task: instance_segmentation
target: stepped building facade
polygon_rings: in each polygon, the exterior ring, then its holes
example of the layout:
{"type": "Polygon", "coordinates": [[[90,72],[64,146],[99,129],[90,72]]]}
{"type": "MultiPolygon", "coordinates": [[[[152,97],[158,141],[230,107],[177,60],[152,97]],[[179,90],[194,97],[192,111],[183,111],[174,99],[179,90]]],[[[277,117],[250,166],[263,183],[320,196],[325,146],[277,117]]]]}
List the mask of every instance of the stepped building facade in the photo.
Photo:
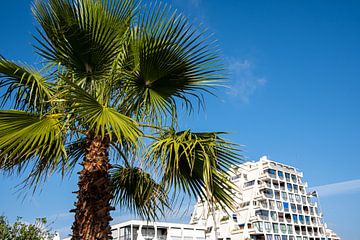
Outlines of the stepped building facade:
{"type": "Polygon", "coordinates": [[[209,211],[208,203],[198,200],[191,218],[190,224],[205,227],[206,239],[219,240],[245,240],[249,239],[254,240],[338,240],[340,239],[332,230],[328,229],[324,222],[318,199],[317,192],[310,192],[307,190],[308,184],[302,180],[303,173],[291,166],[275,162],[270,160],[263,156],[258,162],[247,162],[234,168],[231,174],[231,180],[236,184],[237,188],[234,192],[234,196],[237,204],[235,212],[225,211],[217,208],[214,212],[209,211]]]}

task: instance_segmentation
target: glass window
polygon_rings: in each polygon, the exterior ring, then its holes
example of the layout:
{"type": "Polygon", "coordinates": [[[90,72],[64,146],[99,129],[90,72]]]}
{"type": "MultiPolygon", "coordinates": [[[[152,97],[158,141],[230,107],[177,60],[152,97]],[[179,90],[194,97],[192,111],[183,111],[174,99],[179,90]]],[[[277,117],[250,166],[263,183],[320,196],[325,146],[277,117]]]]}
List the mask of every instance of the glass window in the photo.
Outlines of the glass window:
{"type": "Polygon", "coordinates": [[[269,222],[265,222],[264,225],[266,232],[269,232],[267,233],[271,232],[271,223],[269,222]]]}
{"type": "Polygon", "coordinates": [[[287,225],[288,227],[288,234],[292,234],[293,232],[293,226],[291,225],[287,225]]]}
{"type": "Polygon", "coordinates": [[[294,214],[293,215],[293,221],[296,222],[298,221],[298,215],[294,214]]]}
{"type": "Polygon", "coordinates": [[[277,201],[277,206],[278,210],[282,210],[282,206],[283,206],[281,202],[279,201],[277,201]]]}
{"type": "Polygon", "coordinates": [[[289,198],[290,202],[294,202],[294,194],[290,193],[289,194],[289,198]]]}
{"type": "Polygon", "coordinates": [[[233,221],[236,222],[237,222],[237,214],[233,213],[235,214],[232,214],[233,221]]]}
{"type": "Polygon", "coordinates": [[[255,222],[254,225],[255,230],[259,232],[262,232],[263,230],[263,222],[255,222]]]}
{"type": "Polygon", "coordinates": [[[253,181],[249,181],[244,183],[244,187],[254,186],[253,185],[255,184],[255,180],[251,180],[253,181]]]}
{"type": "Polygon", "coordinates": [[[289,173],[285,173],[285,176],[287,180],[290,180],[290,174],[289,173]]]}
{"type": "Polygon", "coordinates": [[[284,224],[280,224],[280,228],[282,233],[286,233],[287,229],[286,230],[286,225],[284,224]]]}
{"type": "Polygon", "coordinates": [[[275,208],[275,202],[273,200],[269,200],[269,205],[271,210],[274,210],[275,208]]]}
{"type": "Polygon", "coordinates": [[[285,177],[284,176],[282,171],[278,171],[278,176],[281,178],[285,177]]]}
{"type": "Polygon", "coordinates": [[[272,240],[273,239],[271,234],[267,234],[266,236],[266,240],[272,240]]]}
{"type": "Polygon", "coordinates": [[[283,191],[281,192],[283,200],[287,200],[288,198],[287,197],[287,193],[283,191]]]}
{"type": "Polygon", "coordinates": [[[273,221],[276,221],[277,219],[277,213],[275,211],[271,211],[270,214],[273,221]]]}
{"type": "Polygon", "coordinates": [[[287,240],[287,236],[286,235],[282,235],[282,240],[287,240]]]}
{"type": "Polygon", "coordinates": [[[289,191],[292,191],[292,184],[291,183],[287,183],[287,187],[289,191]]]}
{"type": "Polygon", "coordinates": [[[276,190],[274,191],[275,195],[275,198],[278,200],[280,200],[280,192],[276,190]]]}
{"type": "Polygon", "coordinates": [[[272,226],[273,224],[273,231],[274,233],[278,233],[279,229],[279,227],[277,223],[273,223],[272,226]]]}
{"type": "Polygon", "coordinates": [[[289,207],[289,203],[287,202],[283,202],[284,209],[286,210],[287,209],[288,211],[289,207]]]}
{"type": "Polygon", "coordinates": [[[300,195],[297,194],[295,195],[296,201],[300,203],[301,202],[301,198],[300,195]]]}
{"type": "Polygon", "coordinates": [[[297,211],[296,206],[295,204],[291,204],[291,208],[292,212],[296,213],[295,212],[297,211]]]}

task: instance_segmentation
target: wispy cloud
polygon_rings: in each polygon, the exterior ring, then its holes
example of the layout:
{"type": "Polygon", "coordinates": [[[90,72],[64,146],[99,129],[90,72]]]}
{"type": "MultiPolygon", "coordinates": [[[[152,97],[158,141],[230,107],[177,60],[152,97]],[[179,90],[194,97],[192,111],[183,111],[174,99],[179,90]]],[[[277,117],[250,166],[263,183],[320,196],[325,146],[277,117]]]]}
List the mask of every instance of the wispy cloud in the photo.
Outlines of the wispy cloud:
{"type": "Polygon", "coordinates": [[[256,67],[254,63],[249,60],[245,59],[246,60],[241,60],[234,58],[228,58],[228,65],[230,72],[230,77],[231,81],[229,90],[226,92],[229,96],[238,98],[241,102],[245,103],[249,102],[251,96],[260,88],[265,86],[267,82],[267,78],[260,76],[256,73],[256,67]]]}
{"type": "Polygon", "coordinates": [[[315,191],[314,190],[318,192],[320,197],[323,197],[337,195],[341,194],[348,193],[360,192],[360,179],[356,179],[356,180],[345,181],[331,184],[323,185],[319,186],[311,187],[311,191],[315,191]]]}

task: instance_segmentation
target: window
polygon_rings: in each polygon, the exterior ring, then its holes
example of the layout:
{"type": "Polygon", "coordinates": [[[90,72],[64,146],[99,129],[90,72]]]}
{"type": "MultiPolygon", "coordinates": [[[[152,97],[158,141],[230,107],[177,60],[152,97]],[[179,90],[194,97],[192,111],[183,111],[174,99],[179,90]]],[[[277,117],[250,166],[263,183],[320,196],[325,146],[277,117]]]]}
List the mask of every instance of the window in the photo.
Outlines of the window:
{"type": "Polygon", "coordinates": [[[263,230],[263,222],[255,222],[254,225],[255,230],[259,232],[262,232],[263,230]]]}
{"type": "Polygon", "coordinates": [[[270,214],[273,221],[276,221],[277,219],[277,213],[275,211],[271,211],[270,214]]]}
{"type": "Polygon", "coordinates": [[[269,200],[269,206],[271,210],[275,210],[275,202],[273,200],[269,200]]]}
{"type": "Polygon", "coordinates": [[[288,227],[288,234],[293,234],[293,226],[291,225],[287,225],[288,227]]]}
{"type": "Polygon", "coordinates": [[[282,210],[282,206],[283,206],[281,202],[279,201],[275,202],[277,203],[277,206],[278,210],[282,210]]]}
{"type": "Polygon", "coordinates": [[[305,218],[306,224],[310,225],[310,217],[309,216],[305,216],[305,218]]]}
{"type": "Polygon", "coordinates": [[[289,191],[292,191],[292,184],[291,183],[287,183],[287,187],[289,191]]]}
{"type": "Polygon", "coordinates": [[[254,185],[255,184],[255,180],[251,180],[253,181],[249,181],[244,183],[244,187],[249,187],[254,185]]]}
{"type": "Polygon", "coordinates": [[[279,229],[279,227],[277,223],[273,223],[272,226],[273,224],[273,231],[274,233],[278,233],[279,229]]]}
{"type": "Polygon", "coordinates": [[[298,215],[294,214],[293,215],[293,221],[296,223],[298,220],[298,215]]]}
{"type": "Polygon", "coordinates": [[[233,213],[232,216],[233,221],[236,222],[237,222],[237,214],[233,213]]]}
{"type": "Polygon", "coordinates": [[[290,193],[289,194],[289,198],[290,202],[294,202],[294,194],[290,193]]]}
{"type": "Polygon", "coordinates": [[[288,180],[289,182],[290,178],[290,174],[289,173],[285,173],[285,177],[287,181],[288,180]]]}
{"type": "Polygon", "coordinates": [[[302,196],[302,203],[305,204],[306,204],[306,196],[302,196]]]}
{"type": "Polygon", "coordinates": [[[303,215],[299,215],[299,218],[300,222],[304,223],[302,222],[304,222],[304,218],[303,215]]]}
{"type": "Polygon", "coordinates": [[[284,224],[280,224],[280,226],[281,232],[285,234],[287,230],[286,227],[286,225],[284,224]]]}
{"type": "Polygon", "coordinates": [[[289,203],[287,202],[283,202],[283,206],[286,212],[287,211],[289,210],[289,203]]]}
{"type": "Polygon", "coordinates": [[[267,234],[266,236],[266,240],[273,240],[272,235],[271,234],[267,234]]]}
{"type": "Polygon", "coordinates": [[[299,204],[301,202],[301,198],[300,195],[296,194],[295,197],[296,200],[299,204]]]}
{"type": "Polygon", "coordinates": [[[275,198],[278,200],[280,200],[280,192],[276,190],[274,191],[275,195],[275,198]]]}
{"type": "Polygon", "coordinates": [[[269,222],[265,222],[264,224],[266,232],[269,232],[267,233],[271,232],[271,223],[269,222]]]}
{"type": "Polygon", "coordinates": [[[284,192],[281,192],[283,200],[287,201],[286,200],[288,199],[287,194],[287,193],[283,191],[284,192]]]}
{"type": "Polygon", "coordinates": [[[282,171],[278,171],[278,176],[282,179],[284,176],[282,171]]]}
{"type": "Polygon", "coordinates": [[[296,213],[297,209],[296,210],[296,205],[295,204],[291,204],[291,208],[292,212],[296,213]]]}
{"type": "Polygon", "coordinates": [[[288,239],[286,235],[282,235],[282,240],[287,240],[288,239]]]}

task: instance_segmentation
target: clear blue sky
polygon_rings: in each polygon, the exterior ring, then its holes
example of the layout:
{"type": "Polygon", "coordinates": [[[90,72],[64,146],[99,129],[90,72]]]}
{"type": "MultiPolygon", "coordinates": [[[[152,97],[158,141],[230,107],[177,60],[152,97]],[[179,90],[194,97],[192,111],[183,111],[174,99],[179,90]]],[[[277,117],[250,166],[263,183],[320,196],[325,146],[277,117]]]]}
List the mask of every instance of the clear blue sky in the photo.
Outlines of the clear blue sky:
{"type": "MultiPolygon", "coordinates": [[[[271,159],[293,165],[302,170],[310,186],[319,186],[320,198],[326,221],[344,240],[360,240],[359,220],[360,210],[360,146],[360,5],[359,1],[306,0],[302,1],[212,0],[168,0],[173,6],[192,18],[204,23],[216,35],[227,63],[232,72],[229,84],[230,88],[218,90],[218,98],[208,97],[206,111],[194,116],[190,119],[183,119],[183,127],[199,130],[222,130],[234,132],[230,137],[233,141],[243,144],[244,155],[250,160],[257,159],[264,154],[268,155],[271,159]]],[[[67,213],[75,200],[72,191],[76,190],[76,176],[62,181],[55,175],[44,186],[42,192],[27,196],[24,201],[15,194],[13,187],[20,181],[15,177],[0,176],[0,211],[13,219],[17,216],[23,216],[26,221],[31,221],[36,217],[46,216],[55,221],[52,226],[62,232],[68,232],[73,216],[67,213]]],[[[30,35],[35,31],[35,22],[30,13],[30,1],[26,0],[3,1],[0,10],[0,54],[12,59],[18,59],[28,63],[37,63],[41,60],[34,55],[31,45],[34,41],[30,35]]],[[[118,211],[113,214],[116,219],[121,219],[118,211]]],[[[181,221],[187,221],[186,217],[181,221]]]]}

